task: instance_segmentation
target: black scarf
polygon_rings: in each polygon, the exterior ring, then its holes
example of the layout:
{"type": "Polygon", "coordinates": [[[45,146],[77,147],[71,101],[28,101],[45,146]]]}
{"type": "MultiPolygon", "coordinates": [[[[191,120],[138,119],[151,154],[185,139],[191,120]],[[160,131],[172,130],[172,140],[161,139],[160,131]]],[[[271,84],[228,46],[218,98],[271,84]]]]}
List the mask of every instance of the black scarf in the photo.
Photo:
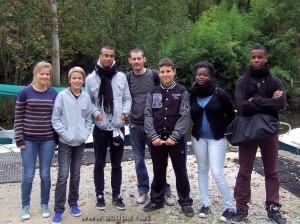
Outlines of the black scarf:
{"type": "Polygon", "coordinates": [[[216,86],[215,83],[210,80],[205,83],[206,84],[200,85],[196,83],[190,88],[191,95],[202,98],[213,95],[215,91],[216,86]]]}
{"type": "Polygon", "coordinates": [[[116,65],[111,66],[113,67],[108,68],[104,68],[96,64],[95,69],[96,74],[100,76],[101,82],[100,87],[98,95],[99,101],[99,105],[102,106],[102,102],[103,102],[104,112],[108,114],[113,114],[114,109],[113,98],[113,92],[111,84],[112,77],[118,72],[116,65]]]}
{"type": "Polygon", "coordinates": [[[250,66],[250,68],[245,72],[244,93],[243,99],[246,100],[248,100],[251,96],[250,90],[251,82],[251,77],[258,78],[260,78],[265,77],[266,83],[266,90],[268,94],[268,97],[272,96],[273,92],[272,91],[273,83],[273,79],[271,74],[267,65],[265,67],[261,69],[255,70],[250,66]]]}

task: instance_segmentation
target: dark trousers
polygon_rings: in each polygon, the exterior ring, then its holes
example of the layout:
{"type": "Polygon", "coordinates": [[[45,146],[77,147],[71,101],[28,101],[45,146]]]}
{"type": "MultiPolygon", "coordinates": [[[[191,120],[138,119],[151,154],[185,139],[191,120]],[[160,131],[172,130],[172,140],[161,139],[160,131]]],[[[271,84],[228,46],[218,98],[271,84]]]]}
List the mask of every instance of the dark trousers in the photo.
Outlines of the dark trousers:
{"type": "MultiPolygon", "coordinates": [[[[122,170],[121,165],[124,149],[124,142],[118,146],[112,145],[112,137],[113,131],[106,131],[102,130],[95,126],[93,131],[94,145],[95,162],[94,167],[94,180],[96,196],[104,194],[104,187],[105,183],[104,178],[104,169],[106,165],[106,157],[108,146],[110,147],[109,153],[110,151],[111,169],[111,177],[112,197],[115,198],[120,194],[120,190],[122,179],[122,170]]],[[[121,128],[122,132],[124,133],[124,128],[121,128]]]]}
{"type": "Polygon", "coordinates": [[[55,204],[54,211],[58,210],[65,211],[66,194],[68,177],[70,172],[69,190],[68,199],[68,205],[77,204],[79,197],[80,171],[84,150],[84,143],[78,146],[71,146],[61,142],[59,142],[58,157],[58,175],[57,182],[55,190],[55,204]]]}
{"type": "Polygon", "coordinates": [[[154,175],[153,180],[151,186],[151,190],[150,194],[151,198],[151,202],[159,204],[164,204],[164,196],[166,181],[166,173],[168,162],[168,154],[170,156],[175,174],[176,178],[176,185],[177,193],[179,198],[178,203],[182,206],[192,205],[193,201],[190,197],[190,187],[188,178],[187,174],[186,161],[186,150],[185,141],[182,137],[181,140],[173,146],[168,146],[164,145],[156,147],[151,144],[150,149],[151,156],[153,165],[153,171],[154,175]]]}
{"type": "MultiPolygon", "coordinates": [[[[265,205],[268,206],[271,204],[279,204],[279,196],[280,176],[279,172],[277,168],[278,144],[278,134],[274,134],[268,139],[263,143],[259,145],[264,169],[265,178],[265,182],[266,198],[265,205]]],[[[250,184],[251,180],[251,175],[258,146],[257,144],[255,145],[239,146],[239,162],[240,166],[234,190],[234,197],[236,201],[236,209],[239,210],[248,211],[249,207],[247,204],[250,202],[251,194],[251,188],[250,184]]]]}

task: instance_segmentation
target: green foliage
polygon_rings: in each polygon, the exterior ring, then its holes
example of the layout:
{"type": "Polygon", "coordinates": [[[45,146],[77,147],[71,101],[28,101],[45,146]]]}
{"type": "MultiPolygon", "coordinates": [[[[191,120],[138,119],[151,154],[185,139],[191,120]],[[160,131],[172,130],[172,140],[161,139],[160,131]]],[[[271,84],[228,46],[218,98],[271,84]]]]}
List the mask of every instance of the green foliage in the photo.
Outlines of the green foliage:
{"type": "Polygon", "coordinates": [[[245,59],[246,57],[243,47],[241,44],[247,37],[245,34],[249,28],[244,22],[242,16],[238,11],[237,7],[228,8],[227,3],[223,3],[218,6],[214,6],[202,14],[201,18],[195,24],[191,29],[190,35],[182,35],[179,41],[172,38],[164,46],[161,54],[172,58],[175,62],[178,73],[178,80],[187,86],[192,84],[194,79],[194,75],[193,67],[198,61],[207,60],[214,64],[216,71],[214,78],[218,83],[221,86],[231,93],[233,93],[234,85],[234,81],[241,73],[241,67],[244,68],[244,67],[240,60],[241,58],[245,59]]]}
{"type": "Polygon", "coordinates": [[[1,44],[0,53],[0,79],[2,82],[20,84],[31,80],[31,74],[29,77],[27,72],[36,60],[47,58],[50,54],[49,50],[50,39],[48,35],[49,25],[49,12],[47,9],[47,4],[43,1],[34,0],[30,1],[26,0],[5,1],[1,0],[0,2],[1,6],[0,11],[0,46],[1,44]]]}
{"type": "MultiPolygon", "coordinates": [[[[69,69],[74,66],[82,66],[88,73],[92,70],[98,57],[99,47],[104,44],[112,44],[116,49],[116,60],[120,68],[125,72],[130,69],[127,59],[129,51],[133,48],[138,47],[144,49],[147,60],[147,67],[157,67],[157,62],[163,57],[169,57],[173,59],[177,68],[177,80],[187,86],[194,82],[193,67],[199,60],[208,60],[214,64],[216,71],[214,78],[218,84],[232,94],[236,80],[245,70],[249,65],[249,51],[254,43],[262,43],[267,47],[268,55],[268,62],[272,72],[281,78],[286,88],[291,94],[295,91],[289,87],[289,80],[293,78],[299,80],[300,51],[297,46],[299,42],[300,22],[298,18],[300,13],[300,1],[296,0],[196,0],[181,1],[177,0],[105,0],[101,1],[93,0],[64,0],[58,2],[58,25],[60,41],[61,71],[62,83],[67,83],[66,76],[69,69]]],[[[30,69],[38,60],[51,58],[51,33],[52,19],[50,7],[47,1],[29,0],[20,0],[8,1],[0,0],[0,82],[23,84],[30,82],[32,77],[30,69]]]]}
{"type": "Polygon", "coordinates": [[[0,111],[0,120],[6,120],[8,122],[12,122],[14,116],[14,112],[15,98],[1,97],[0,98],[0,106],[1,104],[0,111]]]}
{"type": "MultiPolygon", "coordinates": [[[[232,95],[236,79],[241,75],[249,65],[249,52],[254,43],[262,43],[267,47],[268,63],[273,73],[282,79],[286,89],[290,91],[289,84],[289,80],[297,74],[300,63],[299,58],[299,48],[295,45],[299,35],[299,23],[295,13],[299,11],[300,5],[298,1],[289,0],[287,4],[280,1],[262,0],[251,0],[250,10],[245,12],[229,1],[222,1],[219,5],[215,5],[203,13],[197,22],[191,28],[188,36],[185,32],[178,38],[171,38],[163,44],[160,54],[174,59],[178,73],[178,80],[187,86],[192,84],[194,80],[193,69],[194,64],[201,60],[208,60],[214,64],[216,71],[214,78],[218,84],[224,88],[232,95]],[[292,4],[299,7],[294,11],[290,6],[292,4]],[[291,22],[297,20],[295,24],[291,22]],[[288,14],[287,18],[284,17],[288,14]]],[[[239,7],[248,5],[249,1],[239,2],[239,7]]]]}

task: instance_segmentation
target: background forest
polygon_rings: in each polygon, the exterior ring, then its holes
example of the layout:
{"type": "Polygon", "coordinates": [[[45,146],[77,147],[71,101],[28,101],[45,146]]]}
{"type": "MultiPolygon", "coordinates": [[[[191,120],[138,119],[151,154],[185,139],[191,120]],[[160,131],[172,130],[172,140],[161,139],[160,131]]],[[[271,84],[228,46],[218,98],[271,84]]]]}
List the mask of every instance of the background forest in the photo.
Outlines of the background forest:
{"type": "MultiPolygon", "coordinates": [[[[133,47],[143,48],[148,60],[146,66],[156,68],[159,60],[163,57],[169,57],[174,60],[177,70],[177,80],[188,87],[194,82],[193,65],[200,60],[208,60],[212,62],[217,70],[214,77],[218,84],[232,94],[236,80],[245,70],[249,64],[249,50],[254,43],[261,43],[267,47],[270,67],[273,74],[281,78],[288,93],[290,109],[300,109],[299,89],[291,85],[291,80],[300,80],[299,70],[300,66],[300,0],[163,0],[55,0],[0,0],[0,83],[7,83],[25,85],[31,82],[33,65],[41,59],[50,61],[54,53],[53,48],[53,23],[58,25],[60,68],[54,85],[67,85],[66,79],[68,70],[74,66],[82,66],[87,73],[91,72],[98,57],[99,47],[104,44],[113,45],[116,49],[116,61],[121,70],[125,72],[130,69],[128,62],[128,53],[133,47]],[[53,10],[53,5],[58,6],[53,10]]],[[[0,120],[4,118],[0,108],[0,120]]]]}

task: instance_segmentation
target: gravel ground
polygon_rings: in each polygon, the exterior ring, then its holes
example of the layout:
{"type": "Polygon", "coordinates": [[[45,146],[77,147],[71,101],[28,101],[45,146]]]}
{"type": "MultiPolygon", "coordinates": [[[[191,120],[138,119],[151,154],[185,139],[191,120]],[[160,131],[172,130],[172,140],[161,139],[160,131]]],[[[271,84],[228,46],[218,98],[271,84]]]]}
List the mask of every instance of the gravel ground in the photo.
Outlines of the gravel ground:
{"type": "MultiPolygon", "coordinates": [[[[194,208],[196,215],[192,218],[186,218],[181,211],[177,202],[174,206],[166,206],[162,209],[149,213],[142,212],[143,205],[138,205],[135,203],[136,189],[136,179],[134,165],[133,161],[122,162],[123,172],[122,195],[126,207],[126,211],[119,211],[111,205],[110,175],[111,165],[107,164],[105,175],[107,179],[105,197],[107,206],[105,211],[98,211],[95,206],[96,200],[94,191],[93,176],[93,165],[82,166],[81,173],[80,198],[79,203],[82,213],[82,217],[72,217],[68,208],[63,215],[63,224],[80,223],[132,223],[157,224],[214,223],[222,223],[218,220],[223,210],[222,203],[219,192],[212,178],[210,178],[209,188],[210,186],[211,212],[207,218],[198,218],[199,204],[199,196],[196,158],[189,154],[187,164],[191,188],[191,196],[194,200],[194,208]]],[[[16,183],[0,184],[0,207],[3,212],[0,217],[0,223],[6,224],[9,223],[25,223],[36,224],[51,223],[51,218],[42,218],[39,208],[40,199],[40,185],[38,169],[33,187],[31,207],[31,219],[23,222],[20,218],[21,203],[20,198],[20,183],[16,183]]],[[[264,209],[264,200],[265,196],[264,187],[264,177],[253,171],[252,178],[252,200],[250,204],[249,217],[247,223],[271,223],[266,217],[266,212],[264,209]]],[[[300,199],[289,192],[281,188],[280,192],[282,208],[281,210],[288,223],[300,223],[300,216],[299,211],[300,199]]],[[[233,190],[238,169],[238,165],[232,161],[239,155],[235,152],[228,152],[225,167],[224,169],[230,185],[233,190]]],[[[54,198],[54,193],[57,174],[57,166],[52,169],[52,180],[51,199],[49,205],[53,214],[54,198]]],[[[171,186],[175,199],[176,197],[175,178],[170,162],[167,179],[171,186]]],[[[146,160],[151,179],[152,175],[151,160],[146,160]]],[[[292,155],[286,155],[292,160],[296,157],[292,155]]]]}

